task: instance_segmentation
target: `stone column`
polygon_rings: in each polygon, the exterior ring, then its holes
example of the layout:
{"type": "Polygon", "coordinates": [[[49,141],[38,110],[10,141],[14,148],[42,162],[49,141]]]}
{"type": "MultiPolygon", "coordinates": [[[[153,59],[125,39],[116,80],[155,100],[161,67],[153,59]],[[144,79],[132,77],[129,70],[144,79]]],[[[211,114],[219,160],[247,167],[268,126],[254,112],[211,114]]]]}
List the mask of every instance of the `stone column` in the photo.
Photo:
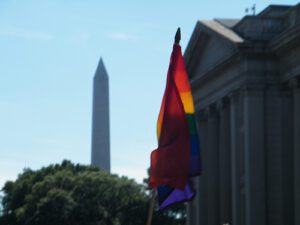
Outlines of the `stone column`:
{"type": "Polygon", "coordinates": [[[208,225],[220,225],[219,212],[219,126],[218,122],[219,122],[216,108],[215,104],[209,107],[208,122],[208,155],[207,160],[208,166],[207,164],[208,182],[208,225]]]}
{"type": "MultiPolygon", "coordinates": [[[[198,214],[199,208],[197,200],[197,196],[190,202],[188,202],[187,207],[187,225],[198,225],[199,223],[199,219],[198,221],[199,216],[198,214]]],[[[194,189],[198,188],[197,187],[197,183],[196,179],[198,178],[194,178],[191,180],[191,184],[194,189]]]]}
{"type": "Polygon", "coordinates": [[[245,87],[243,102],[244,111],[245,147],[245,184],[246,206],[246,213],[245,215],[246,225],[266,225],[266,205],[265,198],[266,200],[265,185],[265,160],[264,137],[265,133],[264,124],[264,94],[263,87],[255,87],[245,87]]]}
{"type": "Polygon", "coordinates": [[[231,165],[230,142],[230,117],[229,98],[223,98],[218,104],[218,108],[220,113],[219,134],[219,140],[220,144],[219,153],[219,161],[220,169],[219,167],[220,179],[220,225],[224,224],[231,223],[231,165]]]}
{"type": "Polygon", "coordinates": [[[208,210],[207,201],[207,174],[206,172],[207,164],[206,160],[207,156],[207,117],[207,110],[203,109],[203,110],[197,112],[196,115],[197,125],[200,143],[200,152],[202,160],[202,172],[201,176],[192,179],[192,185],[196,192],[196,197],[192,201],[188,203],[187,208],[187,225],[207,225],[207,208],[208,210]]]}
{"type": "Polygon", "coordinates": [[[198,210],[199,218],[199,224],[196,225],[207,225],[208,223],[208,195],[207,174],[207,155],[209,150],[208,147],[208,125],[207,110],[203,110],[198,113],[197,114],[197,120],[200,144],[200,150],[202,166],[202,173],[198,181],[199,183],[197,197],[198,195],[199,212],[198,210]]]}
{"type": "Polygon", "coordinates": [[[267,163],[266,167],[267,195],[267,219],[270,225],[280,225],[284,224],[283,207],[284,206],[283,201],[284,197],[283,192],[283,173],[283,151],[286,150],[286,147],[283,148],[284,144],[283,136],[283,132],[282,119],[284,115],[282,115],[283,102],[285,102],[286,98],[283,94],[281,86],[274,85],[267,88],[265,95],[265,129],[266,133],[265,138],[265,143],[266,159],[267,163]]]}
{"type": "Polygon", "coordinates": [[[294,224],[296,225],[300,224],[300,87],[299,80],[295,79],[294,78],[291,82],[293,87],[293,111],[294,117],[293,115],[294,121],[294,209],[295,219],[294,224]]]}
{"type": "Polygon", "coordinates": [[[292,91],[285,84],[283,85],[269,85],[265,92],[265,123],[264,121],[265,129],[265,139],[266,173],[266,179],[267,219],[269,225],[293,225],[294,216],[293,212],[294,208],[293,203],[293,197],[294,193],[293,188],[293,134],[292,91]]]}
{"type": "Polygon", "coordinates": [[[241,148],[240,144],[239,121],[240,106],[239,105],[240,91],[234,91],[230,96],[230,140],[231,162],[232,192],[232,225],[241,225],[241,198],[240,179],[241,173],[240,162],[241,164],[240,158],[240,154],[241,148]]]}
{"type": "Polygon", "coordinates": [[[281,134],[280,136],[282,141],[281,152],[281,156],[282,168],[281,166],[282,173],[281,177],[282,183],[281,182],[282,190],[282,208],[283,222],[280,224],[290,225],[294,225],[294,148],[293,139],[294,141],[293,133],[294,135],[293,126],[293,98],[292,91],[289,87],[287,90],[286,86],[282,91],[281,96],[282,101],[281,110],[282,115],[281,120],[281,134]]]}
{"type": "Polygon", "coordinates": [[[195,225],[195,224],[193,220],[193,213],[192,206],[191,202],[188,202],[187,206],[186,204],[187,215],[186,224],[189,225],[195,225]]]}
{"type": "Polygon", "coordinates": [[[195,177],[194,180],[194,186],[196,193],[196,195],[194,199],[193,200],[193,206],[195,210],[194,209],[195,217],[194,215],[195,225],[199,225],[200,223],[200,199],[199,190],[200,186],[199,177],[195,177]]]}

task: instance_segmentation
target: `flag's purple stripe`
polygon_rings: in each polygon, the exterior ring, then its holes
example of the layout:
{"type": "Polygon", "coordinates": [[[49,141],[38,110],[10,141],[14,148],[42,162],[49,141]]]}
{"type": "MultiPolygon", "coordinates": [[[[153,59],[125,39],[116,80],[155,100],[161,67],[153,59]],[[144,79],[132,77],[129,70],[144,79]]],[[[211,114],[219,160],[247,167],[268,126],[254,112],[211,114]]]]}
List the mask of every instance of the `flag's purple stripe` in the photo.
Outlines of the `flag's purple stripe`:
{"type": "Polygon", "coordinates": [[[174,188],[171,187],[166,185],[161,185],[163,186],[158,186],[157,191],[157,196],[159,203],[160,204],[161,204],[167,199],[169,195],[173,192],[174,188]]]}
{"type": "Polygon", "coordinates": [[[163,209],[175,203],[180,202],[191,200],[195,195],[195,193],[192,189],[189,184],[187,184],[184,190],[176,189],[175,188],[172,192],[159,207],[161,209],[163,209]]]}

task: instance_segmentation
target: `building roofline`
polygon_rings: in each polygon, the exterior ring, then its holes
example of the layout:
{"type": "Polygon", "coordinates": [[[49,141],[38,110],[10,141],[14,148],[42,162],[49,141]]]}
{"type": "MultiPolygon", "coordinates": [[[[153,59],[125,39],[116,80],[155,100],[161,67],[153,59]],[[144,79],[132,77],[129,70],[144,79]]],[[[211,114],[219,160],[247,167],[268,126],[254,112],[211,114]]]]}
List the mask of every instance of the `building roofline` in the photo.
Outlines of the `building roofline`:
{"type": "Polygon", "coordinates": [[[240,43],[244,42],[244,39],[233,30],[217,21],[213,20],[200,20],[199,23],[213,31],[218,34],[230,41],[234,43],[240,43]]]}
{"type": "Polygon", "coordinates": [[[291,5],[282,5],[272,4],[274,5],[270,5],[264,9],[259,13],[255,16],[263,16],[270,12],[271,10],[277,8],[275,9],[280,9],[287,10],[295,6],[291,5]]]}

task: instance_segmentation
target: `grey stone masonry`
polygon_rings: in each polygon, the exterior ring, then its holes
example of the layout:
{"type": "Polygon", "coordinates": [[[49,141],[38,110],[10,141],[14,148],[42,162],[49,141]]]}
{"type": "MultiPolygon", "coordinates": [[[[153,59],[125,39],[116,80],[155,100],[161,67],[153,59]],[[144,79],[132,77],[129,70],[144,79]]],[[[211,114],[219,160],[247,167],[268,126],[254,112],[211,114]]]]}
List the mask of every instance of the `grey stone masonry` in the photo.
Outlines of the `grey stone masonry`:
{"type": "Polygon", "coordinates": [[[265,165],[264,126],[264,93],[262,87],[250,87],[245,87],[244,100],[245,140],[245,180],[246,202],[246,225],[266,225],[266,205],[265,165]]]}
{"type": "Polygon", "coordinates": [[[241,217],[242,219],[241,210],[241,197],[242,199],[241,192],[240,184],[241,178],[241,160],[240,162],[242,148],[241,147],[240,136],[241,138],[239,123],[239,119],[240,107],[239,102],[240,96],[240,92],[236,91],[230,95],[230,144],[231,166],[232,198],[231,203],[232,201],[232,221],[229,222],[233,225],[237,225],[241,224],[241,217]]]}
{"type": "Polygon", "coordinates": [[[295,217],[295,224],[300,224],[300,89],[299,80],[295,79],[294,78],[292,82],[293,84],[293,100],[294,110],[293,114],[294,120],[294,179],[294,187],[295,211],[294,209],[295,217]]]}
{"type": "Polygon", "coordinates": [[[287,88],[283,88],[277,85],[267,87],[265,94],[265,133],[266,167],[266,179],[268,182],[268,186],[266,187],[267,197],[267,219],[270,224],[277,225],[285,224],[288,225],[293,224],[288,221],[293,220],[293,208],[291,202],[291,196],[293,196],[293,186],[292,184],[293,180],[292,176],[293,172],[292,155],[293,143],[292,120],[286,120],[283,118],[292,118],[292,104],[291,91],[287,88]]]}
{"type": "MultiPolygon", "coordinates": [[[[278,214],[282,213],[283,217],[283,223],[286,225],[291,225],[295,224],[294,221],[294,160],[293,139],[294,141],[293,132],[293,125],[294,121],[293,116],[293,100],[292,89],[284,87],[281,93],[282,102],[281,111],[281,128],[279,129],[280,133],[277,139],[282,139],[281,154],[281,160],[282,164],[278,163],[275,163],[276,166],[280,168],[282,172],[281,179],[282,179],[281,184],[283,189],[281,195],[275,197],[282,197],[283,202],[282,205],[282,211],[279,211],[278,214]]],[[[268,216],[272,219],[271,215],[268,216]]],[[[270,187],[270,181],[268,185],[270,187]]],[[[269,204],[273,204],[270,201],[269,204]]]]}
{"type": "Polygon", "coordinates": [[[220,212],[219,201],[219,137],[218,139],[219,123],[218,115],[215,104],[209,107],[208,118],[208,150],[207,154],[208,154],[207,160],[208,190],[208,224],[215,225],[219,225],[220,221],[219,210],[220,212]]]}
{"type": "Polygon", "coordinates": [[[219,111],[220,115],[219,142],[220,142],[219,157],[220,169],[219,167],[220,179],[220,223],[223,224],[229,223],[231,220],[231,171],[230,166],[231,168],[230,137],[230,114],[229,99],[225,98],[220,100],[218,104],[219,111]]]}
{"type": "MultiPolygon", "coordinates": [[[[193,200],[188,203],[187,209],[188,219],[187,224],[199,224],[199,206],[200,208],[199,201],[199,195],[197,195],[193,200]]],[[[196,190],[199,190],[199,179],[196,177],[192,179],[191,182],[192,187],[196,190]]]]}
{"type": "Polygon", "coordinates": [[[202,163],[202,174],[199,178],[199,188],[197,193],[198,195],[199,212],[197,212],[199,215],[199,224],[208,224],[208,210],[207,206],[208,202],[208,191],[207,176],[208,176],[207,172],[208,140],[208,125],[207,114],[207,110],[203,110],[197,113],[197,118],[199,122],[198,131],[201,138],[200,144],[200,148],[202,163]]]}
{"type": "Polygon", "coordinates": [[[300,89],[299,85],[300,71],[300,4],[293,6],[271,5],[257,15],[249,16],[240,19],[227,19],[201,20],[197,22],[194,30],[184,55],[195,105],[196,113],[208,112],[207,116],[198,116],[197,121],[199,126],[203,173],[199,179],[197,187],[199,195],[193,205],[190,205],[194,220],[189,220],[191,225],[300,225],[300,89]]]}

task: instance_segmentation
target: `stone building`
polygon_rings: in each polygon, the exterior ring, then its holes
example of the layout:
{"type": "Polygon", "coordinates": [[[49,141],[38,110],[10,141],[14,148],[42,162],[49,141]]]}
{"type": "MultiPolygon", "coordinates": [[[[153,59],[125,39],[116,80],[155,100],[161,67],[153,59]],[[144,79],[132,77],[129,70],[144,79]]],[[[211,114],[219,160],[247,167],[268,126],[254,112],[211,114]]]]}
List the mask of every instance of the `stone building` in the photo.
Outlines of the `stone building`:
{"type": "Polygon", "coordinates": [[[226,19],[219,19],[197,22],[185,53],[185,59],[194,97],[201,143],[203,170],[203,175],[194,180],[194,185],[199,195],[188,205],[188,225],[195,225],[300,225],[300,81],[300,5],[292,6],[279,6],[271,5],[256,16],[246,16],[240,20],[226,19]]]}

